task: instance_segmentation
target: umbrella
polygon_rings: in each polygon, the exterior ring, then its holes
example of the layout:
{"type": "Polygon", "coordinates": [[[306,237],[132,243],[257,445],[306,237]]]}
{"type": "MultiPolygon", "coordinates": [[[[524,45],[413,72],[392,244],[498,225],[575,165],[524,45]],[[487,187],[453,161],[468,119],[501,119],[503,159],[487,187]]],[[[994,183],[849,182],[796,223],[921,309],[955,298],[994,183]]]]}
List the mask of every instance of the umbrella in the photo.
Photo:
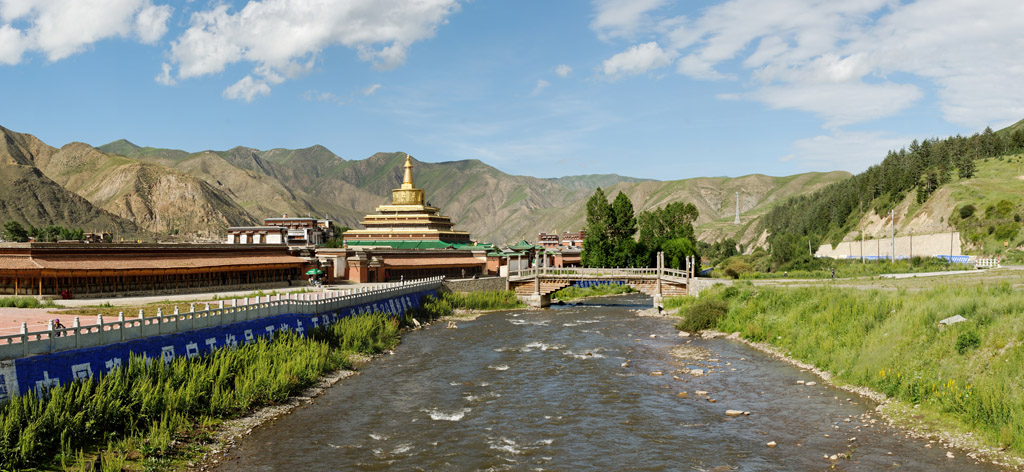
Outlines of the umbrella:
{"type": "Polygon", "coordinates": [[[323,274],[323,270],[315,268],[307,270],[306,274],[309,275],[318,275],[323,274]]]}

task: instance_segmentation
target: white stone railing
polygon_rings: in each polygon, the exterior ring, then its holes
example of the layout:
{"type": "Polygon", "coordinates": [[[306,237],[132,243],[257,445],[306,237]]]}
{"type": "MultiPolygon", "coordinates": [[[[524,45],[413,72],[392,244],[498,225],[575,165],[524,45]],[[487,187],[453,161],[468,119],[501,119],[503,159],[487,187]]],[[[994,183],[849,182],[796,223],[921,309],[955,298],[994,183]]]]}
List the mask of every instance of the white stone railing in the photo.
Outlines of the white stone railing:
{"type": "Polygon", "coordinates": [[[1000,267],[1000,263],[998,259],[978,259],[974,261],[974,266],[977,268],[996,268],[1000,267]]]}
{"type": "Polygon", "coordinates": [[[56,329],[50,321],[46,330],[29,332],[26,323],[22,323],[20,334],[0,336],[0,360],[16,359],[32,355],[108,344],[152,336],[164,335],[284,314],[309,314],[330,313],[344,308],[437,288],[442,284],[441,276],[400,283],[389,283],[349,290],[279,294],[271,296],[217,301],[213,303],[200,303],[203,307],[198,311],[195,303],[191,303],[189,312],[180,313],[176,306],[173,314],[164,314],[159,307],[154,316],[147,316],[141,308],[136,317],[127,318],[121,312],[115,321],[106,321],[102,315],[97,315],[97,324],[82,326],[79,317],[75,317],[71,327],[56,329]]]}

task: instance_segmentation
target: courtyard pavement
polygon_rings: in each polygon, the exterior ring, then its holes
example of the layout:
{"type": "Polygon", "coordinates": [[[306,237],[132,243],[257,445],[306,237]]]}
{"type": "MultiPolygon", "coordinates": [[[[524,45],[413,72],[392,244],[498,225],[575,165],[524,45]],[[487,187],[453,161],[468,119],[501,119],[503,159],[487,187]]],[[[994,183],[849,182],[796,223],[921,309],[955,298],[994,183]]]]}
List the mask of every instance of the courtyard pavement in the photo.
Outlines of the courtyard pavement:
{"type": "MultiPolygon", "coordinates": [[[[238,291],[196,293],[177,295],[165,295],[130,297],[95,298],[60,300],[54,300],[61,307],[49,308],[0,308],[0,336],[20,334],[22,323],[26,323],[29,332],[46,330],[48,321],[59,318],[64,326],[72,327],[73,316],[60,316],[68,308],[79,308],[93,306],[104,306],[108,303],[112,306],[134,307],[163,302],[204,302],[219,299],[241,298],[257,290],[242,290],[238,291]]],[[[343,284],[317,288],[316,291],[339,290],[347,290],[392,284],[343,284]]],[[[305,290],[307,294],[313,288],[308,286],[297,287],[293,286],[270,289],[261,289],[266,293],[290,293],[305,290]]],[[[97,320],[95,316],[79,316],[80,326],[95,325],[97,320]]]]}

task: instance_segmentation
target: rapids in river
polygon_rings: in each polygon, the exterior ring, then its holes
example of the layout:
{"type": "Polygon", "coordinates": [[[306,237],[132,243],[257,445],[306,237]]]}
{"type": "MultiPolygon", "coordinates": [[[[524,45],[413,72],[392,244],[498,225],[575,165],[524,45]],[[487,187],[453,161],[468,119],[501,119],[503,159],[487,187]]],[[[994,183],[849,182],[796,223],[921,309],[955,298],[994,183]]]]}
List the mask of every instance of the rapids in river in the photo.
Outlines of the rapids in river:
{"type": "Polygon", "coordinates": [[[732,340],[682,338],[672,327],[675,318],[638,317],[637,312],[650,307],[650,299],[638,294],[587,300],[583,305],[489,313],[448,330],[443,322],[406,334],[394,353],[372,361],[357,375],[334,385],[312,403],[259,428],[219,459],[218,471],[444,470],[627,470],[676,471],[847,470],[851,471],[910,470],[998,471],[997,467],[978,463],[956,450],[952,459],[940,445],[905,437],[900,431],[884,425],[870,400],[824,385],[817,377],[732,340]],[[750,413],[728,417],[727,409],[750,413]]]}

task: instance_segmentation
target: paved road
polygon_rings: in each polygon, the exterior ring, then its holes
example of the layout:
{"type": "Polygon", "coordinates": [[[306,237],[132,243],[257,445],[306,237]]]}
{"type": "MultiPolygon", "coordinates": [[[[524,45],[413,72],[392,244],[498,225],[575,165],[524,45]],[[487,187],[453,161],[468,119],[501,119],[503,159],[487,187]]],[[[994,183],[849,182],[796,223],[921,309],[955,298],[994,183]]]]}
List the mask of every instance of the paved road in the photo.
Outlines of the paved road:
{"type": "Polygon", "coordinates": [[[950,275],[964,275],[984,272],[988,269],[977,269],[973,270],[942,271],[938,272],[910,273],[888,274],[882,274],[878,276],[881,278],[885,278],[898,279],[920,277],[926,277],[950,275]]]}

